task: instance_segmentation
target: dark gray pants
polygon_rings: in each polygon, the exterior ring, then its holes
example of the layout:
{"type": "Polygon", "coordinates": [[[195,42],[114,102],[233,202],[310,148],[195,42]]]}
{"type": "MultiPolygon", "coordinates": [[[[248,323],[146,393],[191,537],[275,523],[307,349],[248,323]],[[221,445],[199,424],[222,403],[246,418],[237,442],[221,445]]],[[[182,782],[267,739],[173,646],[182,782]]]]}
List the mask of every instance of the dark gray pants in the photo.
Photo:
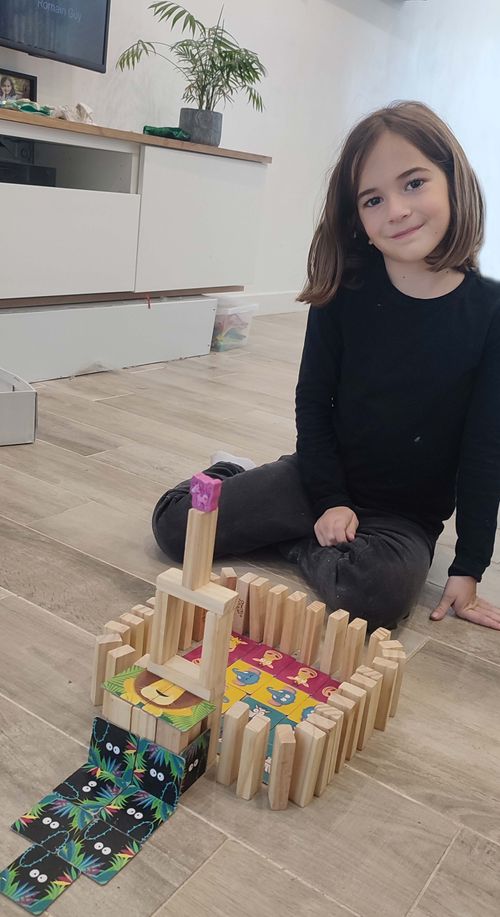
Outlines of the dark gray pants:
{"type": "MultiPolygon", "coordinates": [[[[418,599],[432,560],[435,541],[415,522],[398,516],[356,508],[359,525],[354,541],[330,547],[321,547],[315,538],[313,527],[316,520],[299,477],[296,455],[243,472],[240,466],[220,462],[204,472],[223,481],[214,556],[243,555],[265,546],[278,546],[284,557],[298,564],[301,573],[331,610],[345,608],[352,617],[367,618],[369,632],[379,626],[394,628],[410,611],[418,599]]],[[[153,532],[160,547],[177,562],[182,562],[188,511],[191,505],[188,480],[162,495],[153,513],[153,532]]]]}

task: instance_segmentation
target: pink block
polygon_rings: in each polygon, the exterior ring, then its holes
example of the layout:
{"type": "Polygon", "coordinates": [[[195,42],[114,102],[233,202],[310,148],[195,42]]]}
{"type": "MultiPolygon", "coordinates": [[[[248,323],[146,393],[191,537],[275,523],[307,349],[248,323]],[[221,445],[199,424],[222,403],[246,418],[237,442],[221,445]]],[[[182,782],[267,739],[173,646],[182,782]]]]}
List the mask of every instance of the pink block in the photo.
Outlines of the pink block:
{"type": "Polygon", "coordinates": [[[217,509],[219,501],[222,484],[222,480],[212,478],[202,473],[197,473],[192,477],[190,485],[190,492],[192,499],[192,507],[203,512],[211,512],[217,509]]]}
{"type": "Polygon", "coordinates": [[[281,677],[280,672],[290,666],[295,661],[292,657],[264,644],[257,644],[240,657],[253,665],[273,675],[281,677]]]}
{"type": "Polygon", "coordinates": [[[313,685],[309,690],[310,696],[323,703],[327,703],[330,695],[336,691],[340,683],[339,681],[328,679],[322,684],[313,685]]]}
{"type": "Polygon", "coordinates": [[[231,635],[229,648],[228,665],[230,665],[236,661],[247,657],[258,645],[248,637],[239,634],[233,633],[231,635]]]}
{"type": "Polygon", "coordinates": [[[329,679],[325,674],[319,672],[315,669],[302,663],[293,660],[290,665],[280,672],[279,679],[287,684],[299,689],[310,695],[318,696],[318,689],[323,687],[329,679]]]}

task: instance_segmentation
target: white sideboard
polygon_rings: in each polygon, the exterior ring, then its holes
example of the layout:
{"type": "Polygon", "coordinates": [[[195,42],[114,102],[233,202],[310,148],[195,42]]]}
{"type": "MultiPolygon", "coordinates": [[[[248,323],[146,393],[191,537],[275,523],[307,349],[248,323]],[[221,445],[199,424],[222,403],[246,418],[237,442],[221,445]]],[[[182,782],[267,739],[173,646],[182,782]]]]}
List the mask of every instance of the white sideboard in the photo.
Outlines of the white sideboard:
{"type": "Polygon", "coordinates": [[[55,187],[0,181],[0,205],[3,225],[0,276],[0,364],[32,381],[113,366],[168,359],[208,352],[214,315],[214,300],[200,294],[242,290],[253,278],[268,157],[165,140],[132,133],[0,110],[0,160],[8,154],[1,142],[26,144],[25,156],[34,155],[34,165],[55,169],[55,187]],[[161,308],[165,348],[146,346],[153,338],[145,309],[131,310],[132,302],[163,301],[176,296],[176,308],[161,308]],[[87,346],[82,349],[81,320],[104,338],[109,329],[109,347],[100,345],[94,360],[87,346]],[[129,340],[120,351],[112,337],[132,321],[138,343],[135,355],[129,340]],[[63,361],[51,357],[52,339],[60,333],[68,354],[63,361]],[[65,312],[91,303],[94,313],[87,308],[79,316],[62,318],[65,312]],[[27,328],[36,333],[36,346],[25,348],[27,328]],[[148,323],[142,331],[134,323],[141,318],[148,323]],[[36,347],[44,351],[34,358],[36,347]]]}

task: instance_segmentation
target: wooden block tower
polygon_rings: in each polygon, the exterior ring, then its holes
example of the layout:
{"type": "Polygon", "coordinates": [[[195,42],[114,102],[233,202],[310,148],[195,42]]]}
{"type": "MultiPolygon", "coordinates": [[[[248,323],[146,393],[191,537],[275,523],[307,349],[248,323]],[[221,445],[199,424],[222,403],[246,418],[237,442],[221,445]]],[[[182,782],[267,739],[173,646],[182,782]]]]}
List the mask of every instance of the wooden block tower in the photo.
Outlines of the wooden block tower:
{"type": "Polygon", "coordinates": [[[192,507],[189,511],[183,569],[170,568],[158,576],[154,615],[151,634],[150,657],[147,666],[149,671],[214,704],[216,708],[209,718],[211,736],[208,757],[208,767],[214,762],[216,757],[225,684],[225,676],[233,616],[239,593],[211,581],[211,576],[218,511],[218,504],[222,482],[199,472],[191,480],[192,507]],[[206,611],[201,659],[198,665],[177,655],[183,615],[186,604],[206,611]]]}

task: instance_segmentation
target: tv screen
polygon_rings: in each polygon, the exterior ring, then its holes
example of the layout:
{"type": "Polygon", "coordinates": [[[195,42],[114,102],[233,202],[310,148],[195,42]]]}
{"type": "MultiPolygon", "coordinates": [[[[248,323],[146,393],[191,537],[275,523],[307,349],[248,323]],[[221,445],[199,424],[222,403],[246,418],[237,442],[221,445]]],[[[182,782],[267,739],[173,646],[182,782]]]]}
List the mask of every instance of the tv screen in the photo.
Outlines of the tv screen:
{"type": "Polygon", "coordinates": [[[104,73],[106,65],[110,0],[0,0],[0,45],[23,51],[35,56],[49,58],[104,73]]]}

